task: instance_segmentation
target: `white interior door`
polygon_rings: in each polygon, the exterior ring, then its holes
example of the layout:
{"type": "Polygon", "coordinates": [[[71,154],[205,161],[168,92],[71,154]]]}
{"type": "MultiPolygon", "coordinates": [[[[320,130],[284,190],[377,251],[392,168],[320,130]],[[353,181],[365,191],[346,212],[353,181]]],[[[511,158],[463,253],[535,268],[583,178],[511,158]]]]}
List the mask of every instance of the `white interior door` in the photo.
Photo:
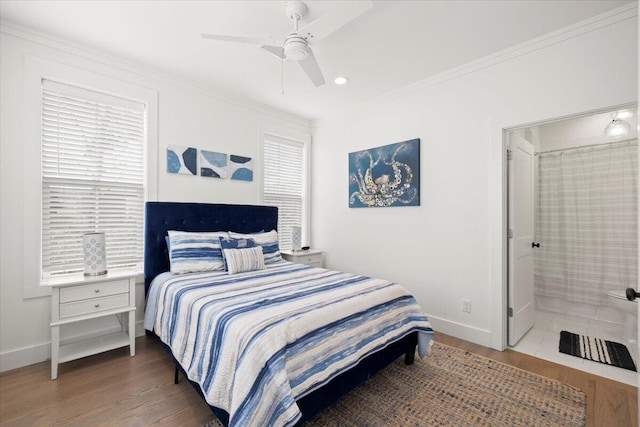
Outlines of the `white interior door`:
{"type": "Polygon", "coordinates": [[[509,255],[508,300],[508,337],[509,345],[515,345],[533,325],[534,321],[534,210],[534,152],[533,145],[511,132],[509,140],[512,159],[508,161],[509,191],[509,238],[508,251],[509,255]]]}

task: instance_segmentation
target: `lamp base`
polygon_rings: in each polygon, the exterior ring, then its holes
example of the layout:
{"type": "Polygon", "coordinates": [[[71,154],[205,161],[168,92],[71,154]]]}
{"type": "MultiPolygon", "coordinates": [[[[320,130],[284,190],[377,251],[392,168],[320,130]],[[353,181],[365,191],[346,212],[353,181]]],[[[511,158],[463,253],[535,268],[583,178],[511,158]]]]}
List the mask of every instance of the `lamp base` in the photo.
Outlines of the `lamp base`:
{"type": "Polygon", "coordinates": [[[85,272],[84,275],[85,276],[95,276],[106,275],[107,273],[106,269],[105,271],[97,272],[93,273],[89,273],[85,272]]]}

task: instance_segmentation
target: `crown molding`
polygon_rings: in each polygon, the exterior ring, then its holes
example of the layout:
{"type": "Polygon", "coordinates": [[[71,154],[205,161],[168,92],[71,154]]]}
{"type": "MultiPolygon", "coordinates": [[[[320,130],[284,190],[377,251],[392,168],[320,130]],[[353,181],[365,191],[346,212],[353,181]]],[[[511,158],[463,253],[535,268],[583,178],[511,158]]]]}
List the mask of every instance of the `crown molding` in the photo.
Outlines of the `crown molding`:
{"type": "Polygon", "coordinates": [[[113,68],[129,73],[134,74],[143,79],[153,78],[163,83],[179,87],[183,89],[201,93],[222,102],[245,108],[254,112],[277,119],[291,122],[297,125],[309,128],[312,124],[310,119],[279,110],[270,106],[232,95],[219,92],[205,86],[192,83],[178,76],[151,69],[144,64],[114,56],[86,46],[67,39],[62,39],[34,29],[20,26],[0,19],[0,33],[9,35],[26,41],[35,43],[113,68]]]}
{"type": "Polygon", "coordinates": [[[349,108],[346,112],[337,113],[317,119],[312,122],[313,130],[325,121],[338,118],[345,118],[355,115],[366,115],[371,109],[416,92],[421,91],[510,60],[566,41],[628,20],[637,20],[638,12],[638,1],[628,4],[541,36],[475,60],[379,96],[371,100],[365,101],[349,108]]]}

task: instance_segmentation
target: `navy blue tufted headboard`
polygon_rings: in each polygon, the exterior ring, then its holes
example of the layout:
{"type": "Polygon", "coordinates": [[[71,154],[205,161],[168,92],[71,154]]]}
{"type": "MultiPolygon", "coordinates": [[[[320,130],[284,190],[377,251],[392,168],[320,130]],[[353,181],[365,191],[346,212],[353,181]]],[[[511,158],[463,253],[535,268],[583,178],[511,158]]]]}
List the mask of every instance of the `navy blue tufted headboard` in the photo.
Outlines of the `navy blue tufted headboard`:
{"type": "Polygon", "coordinates": [[[165,239],[168,230],[193,231],[232,231],[244,233],[277,230],[278,208],[272,206],[238,205],[193,203],[167,202],[147,202],[145,209],[144,251],[144,261],[145,295],[152,280],[159,274],[169,270],[169,258],[165,239]]]}

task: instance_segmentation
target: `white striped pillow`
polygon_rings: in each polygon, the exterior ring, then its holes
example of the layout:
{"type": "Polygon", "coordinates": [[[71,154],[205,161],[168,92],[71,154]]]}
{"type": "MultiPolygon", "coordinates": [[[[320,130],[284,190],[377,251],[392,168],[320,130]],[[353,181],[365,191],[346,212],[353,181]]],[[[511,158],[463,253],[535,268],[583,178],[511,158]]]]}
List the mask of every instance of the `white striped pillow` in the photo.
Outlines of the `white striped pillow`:
{"type": "Polygon", "coordinates": [[[279,249],[279,244],[278,235],[276,230],[272,230],[267,232],[245,234],[233,232],[229,232],[230,238],[249,238],[253,239],[256,245],[262,247],[263,251],[265,265],[266,264],[274,263],[282,259],[279,249]]]}
{"type": "Polygon", "coordinates": [[[226,262],[228,274],[233,274],[266,269],[262,248],[263,247],[257,246],[256,247],[240,249],[222,249],[224,257],[226,262]]]}
{"type": "Polygon", "coordinates": [[[225,269],[221,251],[220,238],[228,238],[228,232],[188,232],[168,230],[169,243],[170,271],[176,273],[181,273],[205,271],[224,271],[225,269]]]}

